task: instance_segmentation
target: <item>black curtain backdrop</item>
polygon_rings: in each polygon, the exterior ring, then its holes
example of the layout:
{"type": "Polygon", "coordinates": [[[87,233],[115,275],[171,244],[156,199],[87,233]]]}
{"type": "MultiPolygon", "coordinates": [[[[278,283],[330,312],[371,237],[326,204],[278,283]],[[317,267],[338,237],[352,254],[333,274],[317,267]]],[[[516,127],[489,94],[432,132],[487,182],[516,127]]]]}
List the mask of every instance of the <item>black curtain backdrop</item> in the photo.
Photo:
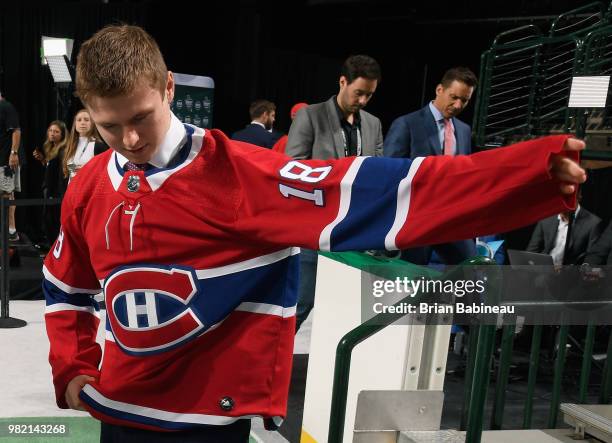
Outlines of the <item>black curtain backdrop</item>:
{"type": "Polygon", "coordinates": [[[259,39],[261,22],[261,17],[256,8],[249,6],[234,7],[230,4],[208,4],[202,13],[194,13],[195,8],[192,3],[169,9],[166,2],[154,1],[147,3],[147,29],[158,42],[170,70],[179,73],[210,76],[215,80],[215,88],[213,126],[230,133],[249,122],[248,108],[251,100],[259,97],[259,78],[262,53],[259,39]]]}
{"type": "MultiPolygon", "coordinates": [[[[54,4],[0,6],[0,89],[19,110],[28,165],[24,168],[22,197],[39,195],[42,167],[31,158],[32,149],[43,141],[47,124],[55,118],[56,94],[48,70],[40,65],[40,36],[44,35],[74,38],[73,62],[80,44],[105,24],[121,21],[144,26],[157,40],[171,71],[212,77],[215,81],[213,126],[229,134],[249,123],[248,106],[256,98],[267,98],[277,104],[277,129],[287,134],[290,124],[289,109],[297,102],[319,103],[337,92],[340,67],[344,59],[351,54],[363,53],[373,56],[381,63],[383,79],[366,109],[381,119],[385,134],[394,118],[419,108],[434,96],[435,87],[446,68],[458,65],[468,66],[478,75],[481,53],[488,48],[497,33],[532,22],[547,30],[551,20],[493,19],[499,17],[554,15],[590,2],[571,0],[551,0],[506,2],[502,3],[477,0],[426,2],[302,0],[290,2],[231,0],[201,3],[143,0],[134,2],[114,2],[102,4],[91,1],[54,4]]],[[[608,219],[612,210],[605,193],[585,188],[589,209],[608,219]]],[[[17,228],[28,232],[39,225],[39,209],[19,209],[17,228]]],[[[473,102],[460,117],[471,124],[474,108],[473,102]]],[[[608,183],[610,173],[598,172],[597,183],[608,183]]],[[[69,120],[79,102],[75,99],[70,111],[69,120]]]]}

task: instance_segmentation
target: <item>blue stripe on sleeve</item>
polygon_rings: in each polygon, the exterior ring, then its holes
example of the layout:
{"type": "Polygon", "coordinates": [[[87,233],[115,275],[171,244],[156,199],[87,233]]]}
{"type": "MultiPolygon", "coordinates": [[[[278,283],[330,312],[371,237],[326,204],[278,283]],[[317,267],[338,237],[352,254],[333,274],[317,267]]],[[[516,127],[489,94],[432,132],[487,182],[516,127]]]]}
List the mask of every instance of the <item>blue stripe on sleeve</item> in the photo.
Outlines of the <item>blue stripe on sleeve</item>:
{"type": "Polygon", "coordinates": [[[385,237],[392,226],[396,215],[398,185],[407,175],[412,161],[408,159],[377,158],[371,157],[364,160],[353,182],[349,209],[346,216],[333,230],[331,234],[331,251],[350,250],[385,249],[385,237]]]}
{"type": "Polygon", "coordinates": [[[91,294],[70,294],[63,291],[47,279],[43,279],[42,287],[46,302],[46,306],[51,306],[58,303],[68,304],[79,307],[89,307],[93,306],[96,310],[99,310],[98,303],[96,302],[91,294]]]}

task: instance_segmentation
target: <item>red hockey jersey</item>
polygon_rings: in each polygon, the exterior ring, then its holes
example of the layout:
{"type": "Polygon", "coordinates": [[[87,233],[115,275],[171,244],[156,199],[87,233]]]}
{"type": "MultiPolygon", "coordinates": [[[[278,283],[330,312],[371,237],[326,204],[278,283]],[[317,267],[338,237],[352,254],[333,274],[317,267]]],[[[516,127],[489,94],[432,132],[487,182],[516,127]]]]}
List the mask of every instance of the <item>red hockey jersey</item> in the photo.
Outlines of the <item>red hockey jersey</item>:
{"type": "Polygon", "coordinates": [[[279,423],[286,412],[295,323],[298,247],[327,250],[392,249],[450,241],[517,228],[574,206],[574,197],[561,197],[557,183],[548,176],[549,155],[560,152],[566,137],[556,136],[466,157],[432,157],[415,159],[363,158],[297,161],[278,153],[229,140],[223,133],[186,126],[187,138],[175,167],[123,172],[112,150],[91,160],[71,183],[62,208],[62,231],[45,261],[46,324],[51,345],[50,356],[58,405],[67,408],[64,397],[67,383],[79,374],[89,374],[98,380],[82,389],[81,397],[91,415],[107,422],[152,429],[176,430],[201,425],[225,425],[242,418],[261,416],[279,423]],[[107,314],[104,354],[95,341],[98,321],[93,293],[103,290],[107,314]]]}

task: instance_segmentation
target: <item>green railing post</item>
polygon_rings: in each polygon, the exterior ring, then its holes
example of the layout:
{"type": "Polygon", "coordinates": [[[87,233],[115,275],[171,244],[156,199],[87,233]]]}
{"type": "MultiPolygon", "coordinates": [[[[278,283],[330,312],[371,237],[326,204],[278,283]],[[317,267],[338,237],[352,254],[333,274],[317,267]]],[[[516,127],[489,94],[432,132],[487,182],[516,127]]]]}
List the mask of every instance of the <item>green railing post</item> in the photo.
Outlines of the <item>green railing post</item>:
{"type": "Polygon", "coordinates": [[[474,144],[477,146],[484,146],[485,136],[485,131],[487,110],[483,102],[485,93],[490,93],[489,82],[490,84],[489,76],[487,71],[488,61],[490,54],[490,49],[481,53],[480,63],[479,80],[481,84],[481,87],[477,89],[477,98],[475,103],[475,107],[472,133],[473,131],[474,144]]]}
{"type": "Polygon", "coordinates": [[[541,85],[539,69],[541,69],[540,65],[541,47],[538,47],[535,52],[532,68],[532,77],[529,91],[527,123],[527,134],[533,134],[535,115],[536,117],[537,98],[539,93],[539,89],[541,85]]]}
{"type": "Polygon", "coordinates": [[[599,400],[599,404],[608,404],[610,400],[610,391],[612,387],[612,372],[611,368],[612,352],[612,333],[611,331],[609,338],[607,353],[607,356],[602,377],[602,385],[599,400]]]}
{"type": "Polygon", "coordinates": [[[542,332],[543,326],[541,325],[535,325],[533,328],[533,332],[530,353],[528,379],[528,386],[523,418],[523,428],[528,430],[531,426],[533,407],[533,398],[539,362],[542,332]]]}
{"type": "Polygon", "coordinates": [[[548,423],[548,428],[552,429],[556,427],[557,422],[562,384],[562,380],[565,364],[566,348],[569,329],[569,325],[562,325],[559,329],[559,335],[557,355],[555,362],[553,385],[550,409],[548,423]]]}
{"type": "Polygon", "coordinates": [[[384,328],[384,326],[364,325],[352,330],[343,337],[338,344],[336,354],[334,374],[334,382],[332,390],[332,400],[331,405],[328,438],[328,443],[342,443],[343,437],[347,398],[348,392],[351,357],[353,348],[367,338],[384,328]]]}
{"type": "Polygon", "coordinates": [[[596,326],[590,323],[588,324],[586,331],[585,344],[584,348],[582,364],[579,385],[579,403],[585,403],[587,398],[589,377],[590,377],[592,354],[593,356],[593,349],[595,336],[596,326]]]}
{"type": "MultiPolygon", "coordinates": [[[[575,133],[577,137],[583,139],[586,133],[586,122],[589,111],[586,109],[577,108],[573,109],[566,107],[564,125],[566,129],[566,132],[571,132],[571,124],[570,122],[572,114],[575,120],[575,133]]],[[[575,41],[576,48],[573,62],[572,75],[573,76],[579,75],[583,64],[585,53],[585,49],[584,40],[576,38],[575,41]]]]}
{"type": "Polygon", "coordinates": [[[495,339],[496,325],[481,325],[479,329],[477,352],[472,380],[472,389],[468,414],[466,438],[466,443],[480,443],[483,425],[483,417],[488,385],[490,377],[490,365],[495,339]]]}
{"type": "Polygon", "coordinates": [[[504,326],[503,331],[499,366],[498,371],[498,375],[495,390],[494,404],[493,409],[491,423],[491,429],[496,430],[502,429],[506,390],[512,358],[512,350],[514,335],[516,327],[513,324],[504,326]]]}
{"type": "Polygon", "coordinates": [[[489,51],[486,58],[486,63],[484,69],[485,80],[483,82],[482,93],[482,97],[480,101],[481,109],[480,120],[481,126],[482,142],[481,146],[484,146],[486,142],[486,128],[488,117],[488,109],[490,97],[493,71],[493,65],[495,57],[495,51],[489,51]]]}
{"type": "Polygon", "coordinates": [[[472,389],[473,375],[478,343],[479,330],[480,326],[478,325],[470,325],[468,351],[465,374],[464,378],[465,382],[464,393],[464,400],[463,402],[460,426],[460,430],[465,431],[467,426],[468,414],[472,389]]]}

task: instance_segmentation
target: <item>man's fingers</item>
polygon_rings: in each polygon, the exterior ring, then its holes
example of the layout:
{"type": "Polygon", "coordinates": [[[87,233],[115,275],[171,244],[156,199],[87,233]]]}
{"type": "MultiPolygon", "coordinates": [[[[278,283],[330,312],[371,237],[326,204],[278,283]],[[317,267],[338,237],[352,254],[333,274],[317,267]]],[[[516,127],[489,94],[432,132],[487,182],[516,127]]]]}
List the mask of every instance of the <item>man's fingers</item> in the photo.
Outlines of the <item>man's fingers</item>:
{"type": "Polygon", "coordinates": [[[585,149],[586,145],[584,141],[574,138],[568,138],[565,142],[564,146],[563,147],[564,150],[573,151],[579,151],[585,149]]]}
{"type": "MultiPolygon", "coordinates": [[[[586,181],[586,174],[585,170],[572,160],[562,155],[554,155],[552,171],[555,178],[563,182],[567,182],[567,184],[562,185],[561,190],[565,193],[570,193],[574,191],[566,191],[572,188],[568,185],[583,183],[586,181]]],[[[574,138],[568,138],[565,142],[563,148],[564,151],[580,151],[585,149],[586,145],[584,141],[574,138]]]]}
{"type": "Polygon", "coordinates": [[[570,195],[574,193],[576,189],[576,187],[575,185],[567,184],[561,184],[560,187],[561,192],[564,194],[570,195]]]}
{"type": "Polygon", "coordinates": [[[80,402],[79,394],[83,387],[87,384],[95,381],[95,378],[87,375],[79,375],[72,380],[69,384],[67,388],[65,396],[66,402],[71,409],[81,410],[85,410],[85,409],[81,401],[80,402]]]}
{"type": "MultiPolygon", "coordinates": [[[[554,177],[560,181],[560,190],[563,194],[570,195],[575,192],[578,184],[585,182],[587,178],[586,171],[575,162],[569,158],[562,155],[553,155],[551,172],[554,177]]],[[[585,143],[581,140],[570,138],[566,140],[563,149],[566,151],[579,151],[585,149],[585,143]]]]}
{"type": "Polygon", "coordinates": [[[78,397],[74,400],[76,400],[76,403],[71,404],[67,405],[72,409],[76,410],[85,411],[85,409],[82,403],[78,397]]]}
{"type": "Polygon", "coordinates": [[[66,403],[68,404],[69,408],[77,410],[82,410],[84,409],[82,405],[78,396],[71,392],[72,393],[67,393],[66,398],[66,403]]]}
{"type": "Polygon", "coordinates": [[[80,381],[80,387],[81,389],[87,384],[95,381],[95,378],[90,376],[83,376],[83,377],[80,381]]]}
{"type": "Polygon", "coordinates": [[[562,181],[565,181],[573,183],[584,183],[586,180],[586,173],[584,169],[580,167],[577,163],[567,158],[560,158],[557,167],[557,178],[562,181]]]}
{"type": "Polygon", "coordinates": [[[557,179],[561,181],[578,184],[586,181],[586,174],[585,170],[572,160],[561,155],[555,155],[552,164],[551,174],[557,179]]]}

